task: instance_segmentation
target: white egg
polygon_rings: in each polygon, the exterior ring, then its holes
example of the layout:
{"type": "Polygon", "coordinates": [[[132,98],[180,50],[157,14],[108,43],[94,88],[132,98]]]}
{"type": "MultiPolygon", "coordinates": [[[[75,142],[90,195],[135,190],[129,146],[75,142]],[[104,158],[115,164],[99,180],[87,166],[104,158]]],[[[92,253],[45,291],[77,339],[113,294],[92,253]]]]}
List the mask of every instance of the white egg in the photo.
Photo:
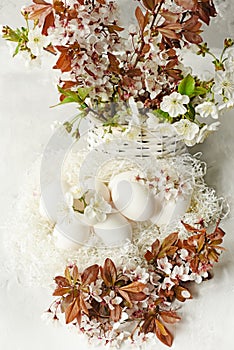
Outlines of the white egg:
{"type": "Polygon", "coordinates": [[[95,188],[96,192],[100,194],[103,198],[105,201],[109,202],[111,198],[110,193],[110,191],[106,185],[101,181],[97,179],[95,181],[95,188]]]}
{"type": "Polygon", "coordinates": [[[152,223],[153,223],[159,226],[166,226],[181,218],[187,211],[189,208],[191,201],[191,195],[187,195],[189,196],[183,197],[181,196],[176,199],[166,200],[162,201],[159,196],[156,196],[156,201],[158,202],[158,210],[155,214],[151,219],[152,223]],[[159,203],[161,203],[161,208],[160,210],[160,205],[159,203]]]}
{"type": "Polygon", "coordinates": [[[113,187],[120,181],[123,180],[135,181],[134,180],[138,174],[139,173],[135,170],[133,170],[129,171],[123,172],[112,177],[110,181],[108,186],[112,192],[113,187]]]}
{"type": "Polygon", "coordinates": [[[76,249],[87,242],[89,240],[90,236],[90,232],[91,230],[89,226],[84,224],[84,222],[75,217],[72,221],[68,222],[64,221],[60,223],[55,225],[53,233],[54,237],[56,238],[55,243],[57,247],[65,249],[76,249]]]}
{"type": "Polygon", "coordinates": [[[155,199],[153,193],[145,186],[139,183],[135,182],[131,182],[127,180],[121,180],[114,183],[112,187],[112,199],[115,206],[123,215],[129,219],[136,221],[144,221],[150,219],[154,215],[155,209],[155,199]]]}
{"type": "Polygon", "coordinates": [[[95,233],[102,241],[106,246],[117,246],[122,244],[127,240],[131,240],[132,236],[132,229],[131,225],[126,218],[119,213],[112,213],[107,216],[107,219],[103,222],[96,224],[93,228],[95,233]]]}

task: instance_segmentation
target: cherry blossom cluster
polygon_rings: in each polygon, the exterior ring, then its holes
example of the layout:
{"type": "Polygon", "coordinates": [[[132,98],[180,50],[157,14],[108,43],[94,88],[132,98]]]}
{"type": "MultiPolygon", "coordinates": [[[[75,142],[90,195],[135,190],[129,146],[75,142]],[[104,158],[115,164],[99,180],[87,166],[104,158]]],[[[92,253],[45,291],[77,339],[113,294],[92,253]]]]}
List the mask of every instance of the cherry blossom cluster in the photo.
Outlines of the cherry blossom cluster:
{"type": "MultiPolygon", "coordinates": [[[[178,0],[132,0],[135,13],[136,21],[127,28],[121,26],[120,18],[121,12],[117,1],[101,0],[85,0],[55,1],[33,0],[33,4],[24,8],[22,12],[27,22],[27,27],[14,30],[7,26],[3,27],[3,37],[18,44],[14,54],[21,53],[33,62],[39,61],[42,54],[46,51],[55,55],[56,61],[53,68],[61,72],[58,84],[61,104],[75,102],[80,110],[79,118],[86,116],[92,111],[96,118],[112,126],[122,123],[135,123],[137,118],[121,120],[119,110],[128,110],[131,99],[136,103],[140,115],[146,115],[150,109],[153,126],[157,126],[159,122],[171,123],[175,134],[189,146],[200,143],[219,126],[218,116],[221,111],[234,106],[234,81],[233,68],[234,56],[232,51],[233,41],[229,39],[225,40],[224,49],[221,56],[217,58],[203,41],[201,34],[202,23],[209,25],[211,17],[216,16],[216,11],[212,0],[196,0],[192,1],[178,0]],[[212,56],[215,70],[208,79],[202,80],[191,73],[191,67],[186,67],[182,61],[185,51],[194,51],[194,46],[198,54],[212,56]],[[118,108],[112,108],[112,103],[119,104],[118,108]]],[[[66,122],[65,127],[69,133],[73,130],[73,123],[66,122]]],[[[79,132],[75,130],[74,135],[79,137],[79,132]]]]}
{"type": "Polygon", "coordinates": [[[191,235],[188,239],[180,240],[177,233],[172,233],[160,242],[157,238],[142,260],[142,267],[131,262],[123,267],[116,267],[114,263],[110,258],[106,258],[103,266],[93,265],[86,268],[83,272],[79,271],[76,264],[72,264],[66,268],[64,276],[55,277],[56,288],[53,294],[57,298],[46,313],[49,318],[55,321],[62,319],[61,313],[65,315],[65,323],[77,325],[81,332],[85,334],[95,343],[102,343],[114,346],[119,346],[124,342],[139,344],[151,338],[153,333],[162,342],[170,347],[173,341],[173,337],[165,324],[173,324],[179,321],[180,317],[177,313],[173,304],[175,300],[183,302],[193,297],[186,283],[193,281],[199,284],[204,280],[208,278],[214,263],[218,261],[220,253],[223,249],[220,245],[223,239],[224,233],[218,224],[213,232],[208,234],[202,226],[194,228],[184,223],[185,228],[191,235]]]}

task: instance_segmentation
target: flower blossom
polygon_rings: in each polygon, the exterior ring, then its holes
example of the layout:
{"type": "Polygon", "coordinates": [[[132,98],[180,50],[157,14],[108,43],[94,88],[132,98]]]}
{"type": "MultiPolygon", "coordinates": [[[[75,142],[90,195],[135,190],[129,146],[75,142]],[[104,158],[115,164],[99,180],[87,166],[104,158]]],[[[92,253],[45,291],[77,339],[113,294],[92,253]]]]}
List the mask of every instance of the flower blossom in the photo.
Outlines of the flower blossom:
{"type": "Polygon", "coordinates": [[[196,138],[199,132],[199,126],[196,124],[186,119],[182,119],[178,122],[174,123],[174,126],[176,131],[178,135],[182,136],[183,139],[186,144],[186,145],[191,146],[195,144],[196,142],[196,138]]]}
{"type": "Polygon", "coordinates": [[[180,93],[174,92],[168,96],[165,96],[164,95],[163,100],[160,105],[161,110],[168,113],[172,118],[176,118],[177,116],[185,114],[187,112],[187,108],[183,105],[187,105],[188,104],[190,100],[188,96],[186,95],[181,95],[180,93]]]}
{"type": "Polygon", "coordinates": [[[211,117],[214,119],[218,119],[218,109],[214,103],[209,101],[205,101],[197,106],[195,108],[196,113],[200,115],[202,118],[206,118],[211,117]]]}
{"type": "Polygon", "coordinates": [[[43,49],[47,47],[49,45],[50,41],[48,37],[44,35],[41,34],[41,31],[39,27],[36,27],[36,28],[29,31],[28,35],[28,39],[27,46],[31,51],[31,53],[35,56],[39,56],[43,49]]]}
{"type": "Polygon", "coordinates": [[[166,257],[163,258],[158,260],[157,263],[159,269],[160,269],[167,274],[170,274],[171,273],[172,265],[168,260],[168,258],[166,257]]]}
{"type": "Polygon", "coordinates": [[[84,214],[87,219],[92,222],[95,221],[100,222],[104,222],[106,219],[108,213],[111,213],[112,208],[110,204],[104,200],[102,196],[100,194],[96,193],[95,193],[94,197],[91,197],[88,207],[87,205],[84,211],[84,214]]]}
{"type": "Polygon", "coordinates": [[[233,99],[234,97],[234,73],[230,72],[220,71],[219,70],[216,74],[214,81],[214,84],[212,90],[215,94],[222,94],[223,96],[224,97],[228,99],[233,99]]]}

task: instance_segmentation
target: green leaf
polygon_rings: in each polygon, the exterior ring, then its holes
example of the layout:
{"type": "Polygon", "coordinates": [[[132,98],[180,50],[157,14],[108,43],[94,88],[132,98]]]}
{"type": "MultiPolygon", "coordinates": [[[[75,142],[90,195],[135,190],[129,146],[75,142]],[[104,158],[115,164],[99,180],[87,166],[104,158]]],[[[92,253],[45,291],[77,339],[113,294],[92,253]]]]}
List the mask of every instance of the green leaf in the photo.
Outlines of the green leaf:
{"type": "Polygon", "coordinates": [[[154,110],[153,113],[156,117],[162,120],[166,120],[170,123],[172,123],[173,119],[168,113],[161,110],[162,109],[156,109],[158,110],[154,110]]]}
{"type": "Polygon", "coordinates": [[[84,101],[89,94],[89,93],[91,90],[91,88],[78,88],[78,94],[81,100],[84,101]]]}
{"type": "Polygon", "coordinates": [[[193,96],[199,96],[207,94],[207,89],[205,89],[205,88],[201,86],[196,86],[198,87],[195,87],[193,94],[193,96]]]}
{"type": "Polygon", "coordinates": [[[178,91],[180,94],[189,96],[193,95],[195,88],[195,79],[189,74],[181,81],[178,87],[178,91]]]}

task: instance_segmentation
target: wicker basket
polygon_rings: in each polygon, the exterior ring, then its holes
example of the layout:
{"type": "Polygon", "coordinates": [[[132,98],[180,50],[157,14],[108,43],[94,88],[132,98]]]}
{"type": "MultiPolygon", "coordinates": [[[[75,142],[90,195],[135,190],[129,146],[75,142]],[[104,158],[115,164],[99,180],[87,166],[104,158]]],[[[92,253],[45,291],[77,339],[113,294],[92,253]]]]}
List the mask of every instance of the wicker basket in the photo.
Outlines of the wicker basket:
{"type": "Polygon", "coordinates": [[[114,156],[120,156],[122,157],[131,155],[131,157],[136,157],[140,158],[153,156],[156,158],[162,158],[180,155],[186,152],[186,146],[178,137],[178,135],[172,133],[168,134],[164,133],[162,128],[160,127],[154,130],[150,130],[145,128],[140,128],[137,136],[134,140],[130,140],[120,127],[112,128],[111,140],[106,141],[105,139],[102,126],[96,126],[89,130],[87,140],[89,149],[100,151],[112,154],[114,156]]]}

